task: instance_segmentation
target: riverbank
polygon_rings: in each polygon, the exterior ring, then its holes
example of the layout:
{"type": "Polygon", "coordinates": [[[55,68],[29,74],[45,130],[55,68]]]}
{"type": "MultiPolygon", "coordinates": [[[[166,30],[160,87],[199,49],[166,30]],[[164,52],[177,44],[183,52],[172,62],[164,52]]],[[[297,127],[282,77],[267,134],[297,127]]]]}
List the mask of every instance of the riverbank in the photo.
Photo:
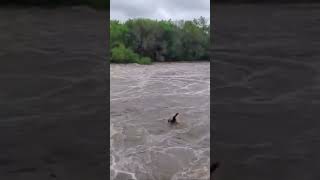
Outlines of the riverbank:
{"type": "Polygon", "coordinates": [[[164,63],[201,63],[208,62],[209,64],[210,60],[198,60],[190,61],[186,61],[180,60],[182,61],[170,60],[165,60],[167,61],[160,62],[156,62],[152,61],[147,63],[137,63],[139,62],[131,63],[117,63],[113,62],[109,64],[114,64],[114,65],[118,64],[119,65],[124,64],[122,65],[128,64],[132,64],[147,65],[151,65],[157,63],[161,63],[159,64],[164,63]]]}

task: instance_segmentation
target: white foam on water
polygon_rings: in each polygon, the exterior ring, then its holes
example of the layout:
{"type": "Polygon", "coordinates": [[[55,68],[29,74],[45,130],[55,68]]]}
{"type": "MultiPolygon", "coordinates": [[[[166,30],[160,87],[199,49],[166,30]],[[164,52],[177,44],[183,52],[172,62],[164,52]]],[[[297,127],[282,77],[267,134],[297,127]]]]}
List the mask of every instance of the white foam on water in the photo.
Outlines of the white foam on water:
{"type": "Polygon", "coordinates": [[[110,148],[111,156],[111,165],[110,169],[114,172],[110,179],[114,180],[119,173],[123,173],[129,175],[132,179],[139,180],[150,180],[167,179],[178,180],[186,179],[190,180],[193,178],[197,180],[208,179],[209,175],[209,167],[210,155],[209,151],[210,139],[210,121],[209,117],[210,99],[209,92],[210,88],[209,67],[209,63],[156,63],[149,66],[137,65],[111,65],[110,73],[111,75],[111,123],[110,130],[111,144],[110,148]],[[175,126],[168,125],[167,119],[176,112],[182,113],[178,117],[179,124],[175,126]]]}

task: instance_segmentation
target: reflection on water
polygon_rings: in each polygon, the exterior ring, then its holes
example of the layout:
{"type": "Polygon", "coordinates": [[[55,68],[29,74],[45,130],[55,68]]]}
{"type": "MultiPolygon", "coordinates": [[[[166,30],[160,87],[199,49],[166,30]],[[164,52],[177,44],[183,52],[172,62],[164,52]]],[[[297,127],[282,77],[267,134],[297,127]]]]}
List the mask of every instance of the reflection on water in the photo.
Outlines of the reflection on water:
{"type": "Polygon", "coordinates": [[[112,64],[110,67],[111,109],[110,107],[111,119],[110,133],[111,139],[111,163],[111,180],[125,180],[129,179],[144,180],[209,180],[210,145],[210,93],[210,69],[209,62],[202,63],[156,63],[148,66],[132,64],[124,65],[112,64]],[[181,113],[177,119],[180,124],[174,125],[169,125],[167,120],[177,112],[181,113]]]}

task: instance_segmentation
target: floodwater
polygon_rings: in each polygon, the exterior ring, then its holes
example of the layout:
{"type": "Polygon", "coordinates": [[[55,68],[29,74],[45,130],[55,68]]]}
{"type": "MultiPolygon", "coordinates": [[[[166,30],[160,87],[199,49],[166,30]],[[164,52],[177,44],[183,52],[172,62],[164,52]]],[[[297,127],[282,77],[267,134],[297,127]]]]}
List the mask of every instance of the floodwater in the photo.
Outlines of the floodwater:
{"type": "Polygon", "coordinates": [[[111,144],[110,148],[111,180],[125,180],[129,179],[142,180],[205,180],[209,179],[210,146],[210,62],[190,63],[182,62],[180,63],[156,63],[152,65],[122,64],[114,64],[110,65],[110,130],[111,144]],[[169,125],[167,120],[179,111],[178,121],[178,125],[169,125]]]}

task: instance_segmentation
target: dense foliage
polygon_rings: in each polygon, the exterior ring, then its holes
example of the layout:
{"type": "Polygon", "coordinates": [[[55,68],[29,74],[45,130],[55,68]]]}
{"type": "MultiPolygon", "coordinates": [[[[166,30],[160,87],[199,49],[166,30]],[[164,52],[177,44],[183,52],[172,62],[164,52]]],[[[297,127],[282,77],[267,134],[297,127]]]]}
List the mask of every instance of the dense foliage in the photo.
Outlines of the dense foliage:
{"type": "Polygon", "coordinates": [[[138,62],[145,64],[152,61],[164,61],[197,60],[209,60],[208,51],[210,39],[209,37],[210,26],[207,19],[202,17],[190,21],[186,21],[182,20],[180,21],[162,20],[160,21],[148,19],[132,19],[122,22],[115,20],[111,20],[110,25],[110,36],[111,58],[111,62],[121,63],[138,62]]]}

